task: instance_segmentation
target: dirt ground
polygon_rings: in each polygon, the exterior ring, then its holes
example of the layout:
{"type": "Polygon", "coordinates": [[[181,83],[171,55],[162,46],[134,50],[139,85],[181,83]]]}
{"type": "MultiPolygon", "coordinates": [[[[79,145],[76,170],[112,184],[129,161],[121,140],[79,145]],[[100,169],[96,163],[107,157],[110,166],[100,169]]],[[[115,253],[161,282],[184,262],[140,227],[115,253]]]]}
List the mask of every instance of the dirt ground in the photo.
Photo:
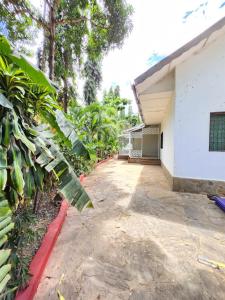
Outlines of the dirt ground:
{"type": "Polygon", "coordinates": [[[209,299],[225,299],[225,271],[216,269],[198,262],[198,257],[202,256],[225,263],[225,214],[203,195],[171,192],[160,166],[146,166],[135,164],[129,164],[124,161],[113,160],[98,167],[86,180],[84,184],[93,201],[95,209],[84,210],[80,215],[74,208],[70,208],[68,216],[44,274],[35,299],[40,300],[46,299],[50,300],[57,299],[57,288],[67,300],[115,300],[119,299],[132,300],[209,299]]]}

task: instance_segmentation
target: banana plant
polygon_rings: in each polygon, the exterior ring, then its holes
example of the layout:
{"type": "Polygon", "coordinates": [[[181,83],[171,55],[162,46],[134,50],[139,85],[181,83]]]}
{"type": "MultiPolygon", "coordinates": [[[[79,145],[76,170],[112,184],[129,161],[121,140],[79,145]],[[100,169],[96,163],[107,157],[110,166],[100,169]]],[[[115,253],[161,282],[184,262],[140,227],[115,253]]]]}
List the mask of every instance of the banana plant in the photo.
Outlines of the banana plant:
{"type": "Polygon", "coordinates": [[[72,107],[70,110],[70,118],[73,123],[76,127],[79,137],[82,141],[90,153],[91,157],[94,157],[94,153],[97,159],[102,159],[106,156],[113,153],[117,151],[118,147],[118,137],[120,130],[120,123],[115,108],[104,105],[101,103],[93,103],[85,107],[72,107]]]}
{"type": "Polygon", "coordinates": [[[82,156],[88,159],[91,158],[87,149],[78,137],[75,126],[62,110],[56,110],[55,115],[56,113],[56,120],[59,127],[61,131],[64,135],[64,139],[66,137],[69,141],[71,145],[71,154],[73,154],[73,153],[79,156],[82,156]]]}
{"type": "MultiPolygon", "coordinates": [[[[61,111],[54,94],[36,83],[44,84],[46,80],[40,80],[46,77],[40,74],[31,66],[22,70],[15,65],[15,59],[11,50],[7,48],[8,44],[5,42],[4,52],[5,56],[0,56],[0,116],[2,116],[2,122],[0,126],[0,152],[1,158],[5,167],[0,170],[0,190],[5,191],[11,205],[16,209],[18,205],[33,198],[36,190],[43,188],[43,182],[46,172],[53,172],[59,181],[59,189],[65,197],[79,208],[83,208],[90,201],[87,195],[84,191],[69,164],[54,141],[56,136],[61,138],[76,154],[83,154],[88,155],[87,151],[76,135],[74,127],[66,118],[65,114],[61,111]],[[54,159],[60,157],[63,170],[66,169],[74,183],[73,188],[77,188],[77,192],[73,191],[73,198],[69,195],[68,190],[60,180],[60,176],[66,175],[61,170],[57,173],[55,170],[58,160],[54,159]],[[41,121],[44,121],[52,131],[47,139],[45,134],[49,135],[48,131],[36,131],[33,126],[41,121]],[[33,74],[38,75],[35,83],[33,80],[33,74]],[[48,161],[48,168],[45,167],[48,161]],[[44,157],[45,162],[41,161],[44,157]],[[81,199],[77,196],[82,195],[81,199]],[[32,75],[31,78],[27,74],[32,75]]],[[[2,50],[2,45],[0,45],[0,54],[2,50]]]]}
{"type": "Polygon", "coordinates": [[[12,48],[8,40],[2,35],[0,35],[0,54],[8,59],[21,70],[23,70],[32,81],[34,83],[40,86],[45,89],[49,92],[51,92],[55,93],[56,91],[55,87],[54,87],[52,82],[46,77],[42,71],[36,68],[27,61],[23,56],[13,52],[12,48]]]}
{"type": "MultiPolygon", "coordinates": [[[[74,151],[86,152],[85,149],[76,137],[75,130],[66,131],[66,117],[60,113],[60,107],[57,102],[57,95],[54,89],[43,73],[30,65],[24,58],[15,56],[5,39],[1,37],[0,40],[0,117],[1,121],[0,126],[0,247],[3,247],[7,237],[7,233],[12,229],[14,225],[11,221],[11,215],[18,207],[22,208],[33,204],[35,194],[44,188],[44,184],[49,172],[55,175],[58,182],[58,192],[79,210],[87,206],[91,207],[92,205],[87,194],[81,185],[74,172],[57,145],[57,138],[64,139],[74,151]],[[64,117],[64,126],[62,125],[64,117]]],[[[10,250],[0,250],[0,297],[5,288],[10,277],[10,267],[7,261],[10,255],[10,250]]]]}
{"type": "Polygon", "coordinates": [[[63,154],[60,150],[59,146],[54,142],[52,134],[48,127],[42,126],[34,128],[38,134],[34,140],[36,146],[36,150],[35,154],[37,158],[36,159],[36,163],[37,163],[48,172],[53,172],[53,173],[58,181],[58,192],[69,201],[73,205],[79,210],[81,210],[86,206],[93,207],[88,195],[81,185],[73,169],[68,162],[63,154]]]}
{"type": "Polygon", "coordinates": [[[11,269],[11,265],[8,261],[11,253],[11,249],[5,249],[4,246],[6,243],[8,239],[8,235],[7,234],[14,228],[14,224],[12,221],[12,212],[9,206],[9,204],[5,197],[4,193],[1,192],[0,195],[0,297],[4,291],[5,292],[6,287],[8,282],[11,278],[10,273],[11,269]]]}

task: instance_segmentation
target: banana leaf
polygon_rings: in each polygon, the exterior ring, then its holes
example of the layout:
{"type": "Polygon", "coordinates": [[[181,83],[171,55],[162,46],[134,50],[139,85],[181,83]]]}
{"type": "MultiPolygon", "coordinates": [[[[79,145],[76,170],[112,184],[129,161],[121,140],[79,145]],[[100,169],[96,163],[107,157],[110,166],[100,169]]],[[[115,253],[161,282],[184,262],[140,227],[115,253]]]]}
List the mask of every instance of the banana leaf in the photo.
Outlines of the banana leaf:
{"type": "Polygon", "coordinates": [[[9,281],[11,277],[10,274],[11,268],[11,264],[7,263],[11,253],[11,249],[5,249],[5,247],[4,246],[8,239],[7,237],[7,233],[11,231],[13,229],[14,225],[12,221],[11,215],[12,213],[9,207],[8,201],[6,199],[4,193],[0,193],[0,217],[1,215],[0,222],[0,249],[1,247],[0,254],[0,296],[1,298],[3,292],[6,290],[8,281],[9,281]]]}
{"type": "Polygon", "coordinates": [[[46,132],[46,128],[39,128],[34,129],[39,132],[39,137],[33,140],[39,148],[39,154],[36,160],[37,163],[44,167],[47,172],[53,172],[57,178],[59,182],[58,187],[58,192],[80,211],[85,207],[92,207],[91,201],[88,195],[80,183],[80,182],[72,168],[58,147],[51,138],[45,138],[49,135],[46,132]],[[46,154],[46,146],[51,154],[52,159],[46,154]],[[40,139],[42,141],[40,144],[40,139]],[[42,147],[43,144],[45,147],[42,147]]]}
{"type": "Polygon", "coordinates": [[[13,109],[13,106],[11,102],[2,94],[0,94],[0,105],[9,109],[13,109]]]}
{"type": "Polygon", "coordinates": [[[55,114],[57,123],[60,129],[63,133],[65,137],[69,140],[72,146],[71,149],[71,153],[73,153],[79,156],[83,156],[87,158],[89,158],[89,153],[88,151],[83,144],[79,139],[77,135],[75,130],[75,126],[67,119],[63,111],[57,110],[55,114]]]}
{"type": "Polygon", "coordinates": [[[11,48],[10,44],[7,39],[3,36],[1,34],[0,39],[0,54],[5,56],[9,58],[12,62],[21,68],[30,78],[33,82],[44,87],[50,92],[51,92],[55,93],[56,91],[53,85],[50,81],[41,70],[38,69],[26,60],[22,55],[18,55],[14,53],[13,52],[11,48]]]}

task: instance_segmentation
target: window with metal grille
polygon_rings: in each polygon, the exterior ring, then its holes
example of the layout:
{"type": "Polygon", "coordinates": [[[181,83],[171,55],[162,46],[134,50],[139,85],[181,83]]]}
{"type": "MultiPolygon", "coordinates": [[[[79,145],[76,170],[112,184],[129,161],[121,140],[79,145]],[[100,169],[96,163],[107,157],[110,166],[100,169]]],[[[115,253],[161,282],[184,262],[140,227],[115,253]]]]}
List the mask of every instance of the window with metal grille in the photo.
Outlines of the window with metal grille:
{"type": "Polygon", "coordinates": [[[209,151],[225,151],[225,112],[222,112],[218,113],[211,113],[210,116],[210,127],[209,146],[209,151]]]}

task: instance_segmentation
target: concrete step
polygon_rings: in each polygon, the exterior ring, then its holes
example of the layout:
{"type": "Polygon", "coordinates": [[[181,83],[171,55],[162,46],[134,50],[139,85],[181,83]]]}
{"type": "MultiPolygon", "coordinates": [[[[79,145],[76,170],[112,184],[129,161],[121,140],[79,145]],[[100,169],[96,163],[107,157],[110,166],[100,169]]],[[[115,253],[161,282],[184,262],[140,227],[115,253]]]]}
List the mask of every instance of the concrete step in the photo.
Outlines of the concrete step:
{"type": "Polygon", "coordinates": [[[128,163],[137,163],[145,165],[161,165],[161,163],[160,159],[156,159],[140,158],[128,158],[128,163]]]}

